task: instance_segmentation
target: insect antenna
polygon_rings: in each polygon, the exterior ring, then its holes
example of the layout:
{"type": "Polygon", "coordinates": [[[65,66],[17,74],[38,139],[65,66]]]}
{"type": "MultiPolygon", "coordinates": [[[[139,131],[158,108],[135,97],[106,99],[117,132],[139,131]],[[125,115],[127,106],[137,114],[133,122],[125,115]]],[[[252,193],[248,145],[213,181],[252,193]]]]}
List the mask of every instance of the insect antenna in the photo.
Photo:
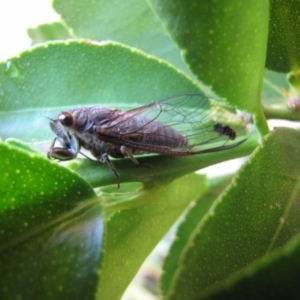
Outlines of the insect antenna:
{"type": "Polygon", "coordinates": [[[79,153],[83,156],[91,161],[96,162],[94,161],[98,161],[96,160],[91,158],[82,152],[80,151],[77,153],[79,153]]]}
{"type": "Polygon", "coordinates": [[[45,118],[51,121],[53,121],[55,120],[51,118],[43,115],[41,115],[41,117],[45,118]]]}

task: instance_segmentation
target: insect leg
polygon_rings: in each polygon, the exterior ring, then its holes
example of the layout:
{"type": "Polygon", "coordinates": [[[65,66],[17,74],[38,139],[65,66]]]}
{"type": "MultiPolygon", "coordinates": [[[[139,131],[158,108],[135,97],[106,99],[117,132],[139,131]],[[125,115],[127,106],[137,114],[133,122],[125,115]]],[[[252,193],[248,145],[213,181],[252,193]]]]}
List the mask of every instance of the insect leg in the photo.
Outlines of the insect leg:
{"type": "Polygon", "coordinates": [[[134,157],[132,153],[132,149],[128,148],[127,147],[123,145],[123,146],[120,147],[120,150],[123,155],[129,157],[131,161],[137,165],[139,165],[139,164],[138,160],[134,157]]]}
{"type": "Polygon", "coordinates": [[[76,158],[80,148],[78,141],[75,137],[70,136],[70,141],[67,140],[67,138],[63,138],[56,136],[53,140],[49,149],[47,156],[49,159],[56,159],[62,161],[70,160],[76,158]]]}
{"type": "Polygon", "coordinates": [[[103,153],[102,155],[101,153],[100,160],[102,163],[106,163],[110,169],[113,173],[117,181],[117,189],[121,188],[120,187],[119,175],[118,174],[112,162],[111,162],[107,153],[103,153]]]}

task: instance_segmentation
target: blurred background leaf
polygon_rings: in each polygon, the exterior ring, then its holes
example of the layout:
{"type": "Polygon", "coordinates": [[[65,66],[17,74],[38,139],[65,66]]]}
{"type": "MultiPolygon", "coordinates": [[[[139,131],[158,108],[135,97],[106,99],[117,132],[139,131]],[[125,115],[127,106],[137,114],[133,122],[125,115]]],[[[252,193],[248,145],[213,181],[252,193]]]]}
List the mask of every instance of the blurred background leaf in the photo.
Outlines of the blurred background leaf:
{"type": "Polygon", "coordinates": [[[31,28],[27,29],[27,32],[32,41],[31,45],[33,45],[53,40],[64,40],[68,39],[72,37],[65,26],[60,22],[55,22],[47,24],[42,24],[35,28],[31,28]]]}
{"type": "Polygon", "coordinates": [[[109,40],[116,41],[141,50],[169,62],[178,68],[189,73],[185,65],[180,56],[180,51],[168,36],[162,27],[160,21],[153,13],[146,1],[134,0],[129,0],[121,2],[117,0],[104,0],[96,1],[76,0],[53,0],[53,7],[72,31],[74,35],[79,38],[85,38],[97,41],[104,41],[109,40]]]}

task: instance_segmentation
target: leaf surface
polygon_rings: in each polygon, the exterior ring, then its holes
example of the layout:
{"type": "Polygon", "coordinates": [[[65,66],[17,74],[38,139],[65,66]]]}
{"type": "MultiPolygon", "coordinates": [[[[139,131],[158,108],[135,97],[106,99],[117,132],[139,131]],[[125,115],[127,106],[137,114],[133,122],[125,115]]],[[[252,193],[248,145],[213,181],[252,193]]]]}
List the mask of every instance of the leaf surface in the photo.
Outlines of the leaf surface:
{"type": "Polygon", "coordinates": [[[278,128],[269,135],[253,154],[251,158],[241,170],[233,183],[214,204],[204,218],[200,220],[186,247],[182,252],[180,267],[174,277],[173,284],[169,291],[169,299],[188,299],[202,295],[209,290],[217,289],[222,282],[261,258],[284,246],[299,233],[299,196],[300,160],[298,142],[300,137],[298,131],[286,128],[278,128]]]}
{"type": "Polygon", "coordinates": [[[59,15],[60,14],[65,23],[72,29],[72,33],[77,37],[82,38],[86,38],[97,41],[105,41],[109,40],[116,41],[141,50],[147,53],[170,62],[178,68],[188,73],[188,71],[180,55],[180,51],[165,32],[159,20],[145,1],[135,0],[120,1],[116,0],[86,1],[88,0],[55,0],[52,5],[59,15]]]}
{"type": "Polygon", "coordinates": [[[180,49],[185,60],[192,72],[203,82],[214,90],[220,96],[225,98],[231,104],[247,111],[259,114],[259,105],[267,43],[269,9],[267,0],[246,2],[242,0],[213,1],[209,0],[201,1],[192,1],[170,0],[166,1],[156,0],[149,0],[167,30],[180,49]]]}
{"type": "Polygon", "coordinates": [[[95,292],[99,277],[97,271],[100,267],[104,228],[101,206],[90,186],[76,174],[64,168],[52,163],[33,151],[27,151],[24,146],[18,146],[15,141],[12,143],[0,144],[0,174],[1,178],[0,189],[1,196],[0,201],[0,253],[0,266],[2,274],[0,281],[0,294],[2,299],[14,299],[18,298],[29,299],[64,299],[68,298],[77,299],[89,299],[95,292]]]}
{"type": "Polygon", "coordinates": [[[100,299],[120,299],[126,288],[149,253],[162,238],[185,209],[190,202],[198,197],[205,191],[205,177],[194,174],[190,174],[181,178],[162,188],[156,195],[149,193],[149,197],[156,197],[155,201],[145,206],[133,209],[121,211],[113,214],[109,219],[107,223],[107,245],[102,270],[104,275],[101,281],[98,295],[100,299]]]}

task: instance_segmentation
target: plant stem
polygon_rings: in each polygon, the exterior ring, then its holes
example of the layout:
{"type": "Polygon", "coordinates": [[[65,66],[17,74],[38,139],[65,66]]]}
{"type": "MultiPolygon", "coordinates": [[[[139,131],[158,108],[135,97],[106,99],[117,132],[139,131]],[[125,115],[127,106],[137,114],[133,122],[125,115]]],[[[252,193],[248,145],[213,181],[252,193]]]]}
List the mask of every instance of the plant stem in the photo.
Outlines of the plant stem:
{"type": "Polygon", "coordinates": [[[258,131],[262,137],[268,134],[269,133],[269,129],[266,117],[265,116],[262,105],[254,117],[255,124],[258,130],[258,131]]]}
{"type": "Polygon", "coordinates": [[[267,106],[265,106],[263,107],[264,113],[267,119],[281,119],[293,121],[300,121],[300,113],[296,111],[290,109],[284,105],[280,104],[277,105],[267,106]]]}

